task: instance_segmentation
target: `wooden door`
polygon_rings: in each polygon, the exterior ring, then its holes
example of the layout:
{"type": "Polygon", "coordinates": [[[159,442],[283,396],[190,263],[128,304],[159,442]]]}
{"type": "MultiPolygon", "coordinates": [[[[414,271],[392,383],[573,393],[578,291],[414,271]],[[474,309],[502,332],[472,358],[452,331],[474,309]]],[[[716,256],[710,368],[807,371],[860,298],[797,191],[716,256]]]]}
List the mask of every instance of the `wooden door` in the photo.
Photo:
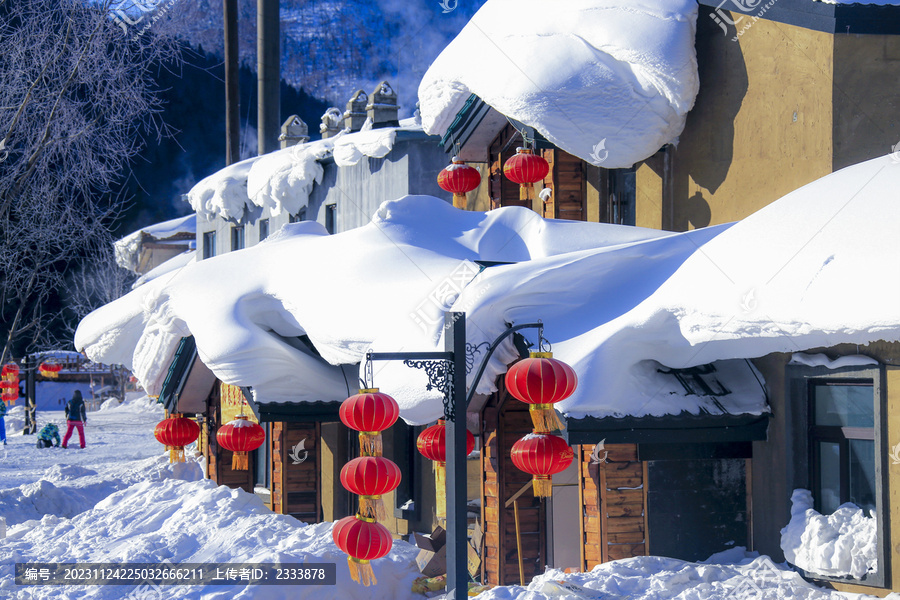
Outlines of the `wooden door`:
{"type": "MultiPolygon", "coordinates": [[[[598,564],[612,560],[646,555],[647,542],[646,511],[646,475],[645,463],[638,461],[636,444],[610,444],[605,447],[606,461],[598,463],[592,456],[595,447],[591,445],[580,445],[582,482],[584,554],[583,567],[587,572],[598,564]]],[[[599,452],[600,458],[604,456],[603,452],[599,452]]]]}

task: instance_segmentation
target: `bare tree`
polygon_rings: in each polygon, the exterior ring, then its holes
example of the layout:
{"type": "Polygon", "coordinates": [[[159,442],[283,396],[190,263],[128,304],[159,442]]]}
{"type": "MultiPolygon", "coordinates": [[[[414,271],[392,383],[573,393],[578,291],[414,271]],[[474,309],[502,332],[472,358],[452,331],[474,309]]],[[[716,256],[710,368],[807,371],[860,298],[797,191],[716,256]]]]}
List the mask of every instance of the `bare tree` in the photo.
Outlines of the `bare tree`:
{"type": "Polygon", "coordinates": [[[130,291],[137,278],[136,274],[122,267],[117,263],[113,246],[109,243],[103,243],[91,249],[86,260],[73,269],[69,269],[62,290],[63,309],[64,317],[60,330],[70,341],[74,335],[78,322],[95,309],[113,301],[130,291]]]}
{"type": "Polygon", "coordinates": [[[150,70],[179,59],[176,40],[144,27],[146,15],[133,14],[128,27],[111,10],[114,3],[77,0],[7,0],[0,2],[0,252],[0,334],[3,342],[0,363],[7,361],[14,349],[19,352],[37,349],[47,334],[49,321],[60,316],[58,307],[48,314],[71,267],[112,243],[109,228],[121,205],[112,192],[131,159],[141,150],[146,135],[161,136],[166,132],[158,117],[161,109],[150,70]]]}

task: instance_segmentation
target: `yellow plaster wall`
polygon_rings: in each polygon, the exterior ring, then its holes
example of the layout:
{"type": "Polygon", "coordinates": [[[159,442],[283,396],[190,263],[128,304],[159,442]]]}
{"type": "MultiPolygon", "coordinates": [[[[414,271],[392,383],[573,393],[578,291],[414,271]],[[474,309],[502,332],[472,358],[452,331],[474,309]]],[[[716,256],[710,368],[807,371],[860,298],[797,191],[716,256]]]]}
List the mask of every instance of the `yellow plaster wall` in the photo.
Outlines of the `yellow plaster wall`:
{"type": "MultiPolygon", "coordinates": [[[[700,92],[673,154],[672,200],[663,204],[662,226],[671,230],[685,230],[742,219],[794,189],[832,172],[832,99],[833,35],[760,19],[735,42],[710,19],[699,19],[696,43],[700,77],[700,92]]],[[[640,214],[638,222],[646,225],[653,221],[653,214],[640,214]]]]}
{"type": "Polygon", "coordinates": [[[838,169],[889,153],[892,147],[900,142],[900,35],[871,35],[837,34],[834,38],[834,126],[833,130],[834,146],[833,169],[838,169]]]}

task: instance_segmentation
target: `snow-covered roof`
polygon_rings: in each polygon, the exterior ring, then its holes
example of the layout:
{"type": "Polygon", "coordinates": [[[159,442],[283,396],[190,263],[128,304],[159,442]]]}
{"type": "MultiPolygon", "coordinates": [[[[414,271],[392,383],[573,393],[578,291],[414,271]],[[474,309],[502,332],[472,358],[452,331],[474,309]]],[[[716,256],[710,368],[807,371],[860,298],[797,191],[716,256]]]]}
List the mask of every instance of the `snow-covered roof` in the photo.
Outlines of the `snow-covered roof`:
{"type": "Polygon", "coordinates": [[[179,269],[187,264],[196,260],[196,250],[192,249],[179,254],[155,267],[137,279],[132,286],[132,289],[136,288],[163,275],[170,273],[179,269]]]}
{"type": "Polygon", "coordinates": [[[138,263],[141,243],[145,235],[151,236],[155,241],[164,243],[176,237],[178,243],[184,243],[184,234],[196,235],[196,214],[191,214],[186,216],[173,219],[141,228],[118,240],[114,244],[114,248],[117,264],[126,269],[135,270],[138,263]]]}
{"type": "Polygon", "coordinates": [[[425,132],[443,135],[473,93],[501,114],[534,128],[557,146],[589,162],[609,168],[629,167],[653,154],[680,135],[699,88],[694,42],[698,6],[693,0],[577,0],[549,3],[539,0],[488,0],[430,67],[419,86],[419,102],[425,132]]]}
{"type": "MultiPolygon", "coordinates": [[[[180,337],[194,334],[200,358],[223,382],[252,387],[258,402],[341,400],[354,385],[337,366],[358,364],[368,351],[433,350],[442,348],[442,310],[466,311],[469,344],[491,342],[511,323],[542,321],[555,354],[579,373],[579,389],[558,406],[570,416],[633,416],[709,412],[758,414],[767,410],[761,388],[746,370],[727,375],[728,361],[847,343],[900,340],[900,278],[889,276],[900,262],[895,236],[900,229],[900,208],[893,196],[900,183],[900,163],[885,157],[842,170],[798,190],[740,222],[676,234],[624,226],[543,219],[525,208],[509,207],[483,213],[460,211],[431,196],[410,196],[384,203],[368,226],[330,236],[316,223],[292,223],[256,247],[187,265],[172,276],[154,280],[84,318],[74,340],[93,360],[129,365],[151,394],[158,390],[180,337]],[[711,399],[679,393],[677,382],[658,371],[715,363],[737,392],[727,397],[724,411],[711,399]],[[473,261],[513,262],[480,270],[473,261]],[[320,357],[296,340],[306,335],[320,357]]],[[[398,399],[402,416],[412,423],[427,422],[442,414],[438,392],[425,393],[426,374],[393,362],[377,363],[374,383],[398,399]]],[[[486,394],[517,355],[510,342],[495,353],[477,391],[486,394]]]]}
{"type": "Polygon", "coordinates": [[[321,183],[324,171],[319,161],[331,157],[339,167],[355,165],[364,157],[383,158],[392,150],[398,132],[422,132],[421,124],[414,119],[405,119],[396,127],[377,128],[351,133],[346,130],[331,138],[304,143],[245,160],[227,167],[207,177],[194,186],[185,197],[199,217],[212,221],[216,216],[237,221],[268,207],[272,215],[277,217],[283,210],[294,215],[307,204],[314,183],[321,183]]]}

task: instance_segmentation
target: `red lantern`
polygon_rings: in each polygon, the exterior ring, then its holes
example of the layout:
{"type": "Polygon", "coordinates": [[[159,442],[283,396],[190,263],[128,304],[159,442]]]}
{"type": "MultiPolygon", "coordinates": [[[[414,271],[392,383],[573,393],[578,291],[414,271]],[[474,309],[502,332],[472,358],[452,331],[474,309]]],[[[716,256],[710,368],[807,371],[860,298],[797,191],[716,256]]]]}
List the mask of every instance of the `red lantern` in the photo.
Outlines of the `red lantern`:
{"type": "MultiPolygon", "coordinates": [[[[417,449],[424,456],[430,460],[435,461],[434,467],[436,488],[436,517],[441,518],[446,518],[446,428],[444,419],[440,419],[437,424],[429,427],[420,433],[417,440],[417,449]]],[[[474,450],[474,437],[467,429],[466,434],[466,456],[474,450]]]]}
{"type": "Polygon", "coordinates": [[[54,379],[58,377],[58,373],[62,370],[62,365],[55,363],[50,362],[46,363],[42,362],[39,367],[40,374],[44,377],[54,379]]]}
{"type": "Polygon", "coordinates": [[[4,378],[9,378],[13,376],[18,379],[19,370],[19,366],[15,363],[8,363],[4,365],[0,371],[0,375],[4,378]]]}
{"type": "Polygon", "coordinates": [[[453,157],[452,164],[444,168],[438,175],[437,181],[439,186],[446,191],[453,193],[453,203],[454,207],[464,209],[466,208],[466,201],[465,194],[475,189],[480,185],[481,177],[477,169],[467,165],[457,157],[453,157]]]}
{"type": "Polygon", "coordinates": [[[503,170],[504,175],[512,181],[519,184],[524,187],[543,180],[549,172],[549,164],[543,157],[533,154],[532,149],[517,148],[517,153],[508,159],[504,165],[503,170]]]}
{"type": "Polygon", "coordinates": [[[17,400],[19,395],[17,390],[12,392],[4,392],[0,395],[0,399],[5,403],[10,405],[10,406],[14,405],[17,400]]]}
{"type": "Polygon", "coordinates": [[[397,465],[387,458],[366,456],[354,459],[342,467],[340,478],[343,487],[349,491],[360,496],[359,513],[362,516],[386,519],[387,516],[381,496],[396,489],[401,480],[401,472],[397,465]]]}
{"type": "Polygon", "coordinates": [[[571,447],[560,437],[554,435],[533,433],[517,441],[513,446],[511,452],[511,458],[514,465],[519,469],[533,476],[533,489],[535,497],[549,497],[552,492],[552,475],[565,470],[573,461],[574,453],[571,447]]]}
{"type": "Polygon", "coordinates": [[[246,415],[237,415],[235,419],[221,427],[216,434],[216,438],[218,445],[233,452],[232,463],[232,470],[248,470],[249,466],[248,453],[260,447],[265,441],[266,436],[265,431],[260,425],[249,420],[246,415]]]}
{"type": "Polygon", "coordinates": [[[382,452],[382,442],[380,432],[392,426],[399,416],[399,407],[396,401],[389,395],[379,392],[377,387],[370,389],[362,389],[359,393],[348,398],[341,404],[339,411],[340,419],[347,427],[359,431],[360,449],[361,454],[365,456],[380,456],[382,452]]]}
{"type": "Polygon", "coordinates": [[[514,398],[531,405],[529,409],[536,432],[543,433],[562,430],[562,426],[552,405],[570,396],[577,386],[577,377],[573,369],[565,363],[552,358],[552,352],[532,352],[529,358],[519,361],[508,370],[505,379],[507,389],[514,398]]]}
{"type": "Polygon", "coordinates": [[[350,567],[350,575],[355,582],[367,586],[377,583],[370,562],[387,555],[394,543],[390,533],[385,526],[370,519],[358,516],[346,517],[335,523],[331,532],[331,536],[338,548],[350,555],[347,559],[347,563],[350,567]]]}
{"type": "Polygon", "coordinates": [[[154,430],[154,435],[159,442],[165,445],[170,454],[170,463],[179,462],[185,462],[184,447],[197,440],[200,432],[199,426],[195,421],[177,414],[173,414],[159,423],[154,430]]]}
{"type": "Polygon", "coordinates": [[[17,383],[12,380],[7,380],[3,379],[5,380],[0,380],[0,389],[7,391],[18,387],[17,383]]]}

